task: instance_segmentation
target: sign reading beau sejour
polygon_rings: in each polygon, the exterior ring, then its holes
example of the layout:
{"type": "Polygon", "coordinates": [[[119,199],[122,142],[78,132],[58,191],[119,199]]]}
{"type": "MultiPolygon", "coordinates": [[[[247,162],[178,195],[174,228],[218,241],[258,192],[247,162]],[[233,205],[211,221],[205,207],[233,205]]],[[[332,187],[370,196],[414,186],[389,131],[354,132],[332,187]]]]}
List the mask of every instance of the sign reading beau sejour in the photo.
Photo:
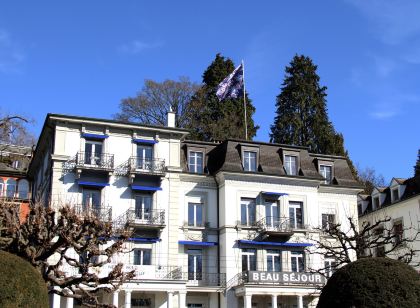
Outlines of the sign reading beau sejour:
{"type": "Polygon", "coordinates": [[[280,283],[311,284],[322,284],[326,282],[323,276],[319,274],[306,273],[302,272],[271,272],[253,271],[249,271],[248,282],[261,283],[277,283],[282,284],[280,283]]]}

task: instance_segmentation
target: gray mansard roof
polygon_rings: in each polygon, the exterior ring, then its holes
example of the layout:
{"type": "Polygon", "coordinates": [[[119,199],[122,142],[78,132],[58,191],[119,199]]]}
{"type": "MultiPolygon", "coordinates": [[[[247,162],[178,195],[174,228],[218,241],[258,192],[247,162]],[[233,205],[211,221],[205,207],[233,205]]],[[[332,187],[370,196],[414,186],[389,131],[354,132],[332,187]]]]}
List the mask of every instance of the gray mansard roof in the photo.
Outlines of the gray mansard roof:
{"type": "Polygon", "coordinates": [[[204,173],[214,175],[220,172],[228,172],[252,174],[256,172],[250,172],[244,171],[242,164],[242,149],[254,148],[258,152],[259,160],[258,158],[257,174],[313,179],[322,181],[324,179],[319,173],[319,163],[323,163],[327,162],[333,166],[333,179],[332,186],[352,187],[359,188],[360,186],[353,176],[345,157],[337,156],[315,154],[309,152],[307,147],[293,146],[280,144],[250,141],[234,139],[229,139],[219,143],[204,142],[188,140],[183,141],[181,148],[181,164],[184,172],[188,172],[188,150],[199,149],[205,153],[205,168],[204,173]],[[289,153],[298,156],[298,162],[299,168],[297,176],[287,175],[283,165],[283,159],[284,155],[289,153]]]}

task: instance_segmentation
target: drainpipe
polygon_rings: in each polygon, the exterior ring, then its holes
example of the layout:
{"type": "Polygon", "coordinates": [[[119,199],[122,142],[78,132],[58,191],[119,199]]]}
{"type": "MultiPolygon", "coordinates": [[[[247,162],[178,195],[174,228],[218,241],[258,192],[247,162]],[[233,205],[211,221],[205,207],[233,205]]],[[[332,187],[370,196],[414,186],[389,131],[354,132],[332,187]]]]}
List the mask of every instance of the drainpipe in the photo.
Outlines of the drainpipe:
{"type": "MultiPolygon", "coordinates": [[[[217,187],[217,236],[218,240],[217,251],[217,265],[219,276],[220,274],[220,269],[221,271],[220,264],[220,227],[219,214],[220,208],[219,210],[220,205],[219,196],[219,184],[215,175],[214,177],[217,187]]],[[[218,307],[220,307],[221,301],[221,292],[218,292],[218,307]]]]}

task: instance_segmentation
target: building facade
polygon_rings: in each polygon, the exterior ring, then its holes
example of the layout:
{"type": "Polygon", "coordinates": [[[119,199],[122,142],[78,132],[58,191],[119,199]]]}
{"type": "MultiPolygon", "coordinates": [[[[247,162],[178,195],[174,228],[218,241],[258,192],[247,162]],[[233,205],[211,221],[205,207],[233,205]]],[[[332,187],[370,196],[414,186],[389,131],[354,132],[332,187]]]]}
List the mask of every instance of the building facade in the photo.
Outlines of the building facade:
{"type": "MultiPolygon", "coordinates": [[[[381,220],[385,222],[378,226],[376,234],[382,234],[387,230],[393,233],[397,242],[402,238],[406,238],[412,242],[388,254],[387,257],[396,258],[405,252],[404,249],[412,249],[415,251],[420,251],[420,246],[418,233],[420,228],[419,224],[420,218],[420,174],[409,179],[397,178],[393,178],[388,187],[375,187],[371,195],[359,194],[358,201],[359,225],[368,224],[373,224],[381,220]]],[[[420,257],[417,252],[413,257],[410,263],[416,270],[420,270],[420,257]]],[[[385,256],[385,251],[390,251],[392,247],[380,247],[371,253],[376,256],[385,256]]],[[[395,245],[395,243],[391,243],[387,245],[395,245]]]]}
{"type": "Polygon", "coordinates": [[[21,220],[24,220],[27,215],[29,208],[29,201],[31,196],[30,191],[30,183],[27,178],[26,174],[32,153],[32,147],[20,146],[9,144],[0,143],[0,198],[1,202],[9,204],[13,203],[19,206],[21,220]]]}
{"type": "MultiPolygon", "coordinates": [[[[56,207],[68,204],[77,208],[81,213],[89,211],[113,222],[115,229],[130,227],[133,233],[127,245],[129,253],[117,255],[104,273],[114,264],[122,262],[126,271],[135,269],[136,277],[122,286],[119,291],[104,296],[101,300],[119,307],[246,307],[315,307],[321,286],[325,283],[324,277],[311,271],[326,267],[335,260],[324,260],[315,250],[312,239],[322,236],[321,229],[331,223],[347,223],[347,216],[357,217],[357,194],[360,189],[352,174],[345,158],[308,153],[308,148],[239,140],[229,140],[219,143],[187,141],[188,132],[175,127],[174,113],[169,113],[167,127],[158,127],[91,118],[48,114],[29,171],[37,199],[56,207]]],[[[53,295],[51,307],[72,307],[78,304],[72,300],[53,295]]]]}

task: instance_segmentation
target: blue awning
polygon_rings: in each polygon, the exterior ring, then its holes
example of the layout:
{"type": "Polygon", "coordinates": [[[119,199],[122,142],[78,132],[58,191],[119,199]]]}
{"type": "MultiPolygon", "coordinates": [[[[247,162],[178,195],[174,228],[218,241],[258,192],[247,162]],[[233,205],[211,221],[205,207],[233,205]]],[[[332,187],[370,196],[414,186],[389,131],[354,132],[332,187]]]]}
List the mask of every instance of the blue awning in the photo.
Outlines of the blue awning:
{"type": "Polygon", "coordinates": [[[217,246],[217,243],[215,242],[208,242],[192,241],[179,241],[180,246],[181,245],[185,245],[200,246],[217,246]]]}
{"type": "Polygon", "coordinates": [[[109,137],[108,135],[102,134],[104,135],[96,134],[86,133],[82,133],[82,137],[84,138],[97,139],[105,139],[109,137]]]}
{"type": "Polygon", "coordinates": [[[135,143],[148,144],[155,144],[159,142],[157,140],[143,139],[135,139],[131,140],[135,143]]]}
{"type": "Polygon", "coordinates": [[[135,185],[131,185],[132,190],[143,191],[161,191],[162,189],[161,187],[157,186],[145,186],[135,185]]]}
{"type": "Polygon", "coordinates": [[[82,186],[100,187],[110,186],[110,184],[109,183],[99,182],[83,181],[78,181],[78,184],[82,186]]]}
{"type": "Polygon", "coordinates": [[[161,239],[157,238],[139,238],[133,237],[135,238],[130,238],[127,240],[133,241],[145,243],[155,243],[161,241],[161,239]]]}
{"type": "Polygon", "coordinates": [[[239,240],[237,241],[241,244],[254,245],[276,246],[293,247],[304,247],[313,246],[313,244],[309,243],[300,243],[280,242],[264,242],[260,241],[244,240],[239,240]]]}
{"type": "Polygon", "coordinates": [[[267,196],[276,197],[278,198],[282,196],[288,195],[287,193],[271,192],[267,192],[264,191],[260,193],[267,196]]]}

